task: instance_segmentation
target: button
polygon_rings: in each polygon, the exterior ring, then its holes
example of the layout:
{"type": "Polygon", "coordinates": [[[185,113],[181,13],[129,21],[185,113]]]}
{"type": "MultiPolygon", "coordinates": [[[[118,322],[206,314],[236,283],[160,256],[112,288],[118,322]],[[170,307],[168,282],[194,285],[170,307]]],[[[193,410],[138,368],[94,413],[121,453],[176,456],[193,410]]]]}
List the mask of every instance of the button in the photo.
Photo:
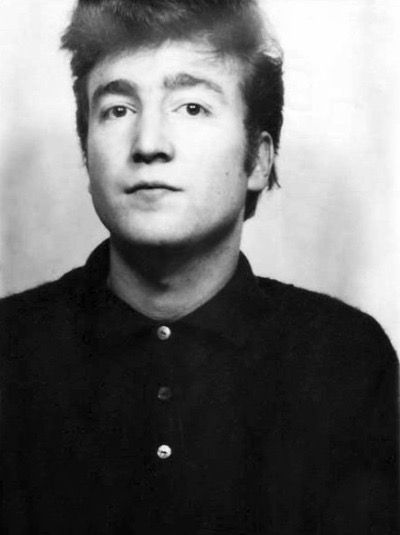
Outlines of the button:
{"type": "Polygon", "coordinates": [[[163,401],[167,401],[171,399],[172,395],[172,392],[170,388],[165,386],[163,386],[159,388],[157,396],[159,400],[163,401]]]}
{"type": "Polygon", "coordinates": [[[171,335],[171,331],[169,327],[165,326],[159,326],[157,330],[157,336],[160,340],[164,341],[169,339],[171,335]]]}
{"type": "Polygon", "coordinates": [[[157,456],[161,459],[166,459],[170,457],[172,453],[172,452],[171,448],[167,445],[162,445],[158,447],[157,452],[157,456]]]}

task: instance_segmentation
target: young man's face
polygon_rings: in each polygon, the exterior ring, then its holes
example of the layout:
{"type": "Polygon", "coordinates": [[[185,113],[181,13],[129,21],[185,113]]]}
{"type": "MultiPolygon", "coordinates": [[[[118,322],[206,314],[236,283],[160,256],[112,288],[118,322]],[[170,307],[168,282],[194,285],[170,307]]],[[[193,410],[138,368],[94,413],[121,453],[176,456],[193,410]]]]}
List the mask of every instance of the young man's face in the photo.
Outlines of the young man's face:
{"type": "Polygon", "coordinates": [[[247,190],[261,190],[266,184],[260,172],[248,177],[243,169],[246,151],[245,108],[240,86],[242,76],[240,64],[234,60],[217,58],[206,45],[192,42],[170,42],[156,48],[135,49],[107,58],[95,66],[88,78],[88,92],[90,105],[87,160],[91,192],[97,213],[113,236],[136,245],[177,246],[192,245],[228,232],[240,232],[247,190]]]}

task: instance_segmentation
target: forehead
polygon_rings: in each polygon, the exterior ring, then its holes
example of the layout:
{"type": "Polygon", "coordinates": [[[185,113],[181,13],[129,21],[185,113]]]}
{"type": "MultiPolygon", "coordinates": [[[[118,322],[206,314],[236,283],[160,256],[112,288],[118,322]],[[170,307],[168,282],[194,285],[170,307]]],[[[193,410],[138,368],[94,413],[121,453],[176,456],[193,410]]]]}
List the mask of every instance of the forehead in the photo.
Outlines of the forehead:
{"type": "MultiPolygon", "coordinates": [[[[164,43],[158,46],[132,49],[128,48],[116,53],[107,56],[94,66],[88,77],[88,89],[89,101],[99,86],[121,79],[131,80],[143,93],[160,89],[171,90],[171,85],[168,81],[179,75],[188,75],[193,78],[210,82],[207,87],[211,89],[214,84],[221,88],[225,97],[235,99],[241,94],[240,89],[244,74],[244,67],[239,59],[228,56],[219,56],[211,46],[201,42],[186,41],[178,42],[173,41],[164,43]]],[[[207,84],[203,84],[206,89],[207,84]]]]}

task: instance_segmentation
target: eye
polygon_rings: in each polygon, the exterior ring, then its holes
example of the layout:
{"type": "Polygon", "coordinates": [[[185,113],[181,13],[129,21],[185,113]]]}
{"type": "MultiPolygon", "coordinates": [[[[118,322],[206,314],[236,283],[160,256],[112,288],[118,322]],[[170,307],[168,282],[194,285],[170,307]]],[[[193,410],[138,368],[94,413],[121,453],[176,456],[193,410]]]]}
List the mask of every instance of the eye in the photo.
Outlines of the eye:
{"type": "Polygon", "coordinates": [[[196,116],[202,114],[207,115],[209,114],[208,110],[199,104],[195,103],[189,103],[184,105],[184,108],[187,114],[192,116],[196,116]]]}
{"type": "Polygon", "coordinates": [[[125,117],[128,111],[128,108],[124,106],[113,106],[105,111],[104,116],[105,118],[114,119],[120,118],[125,117]]]}

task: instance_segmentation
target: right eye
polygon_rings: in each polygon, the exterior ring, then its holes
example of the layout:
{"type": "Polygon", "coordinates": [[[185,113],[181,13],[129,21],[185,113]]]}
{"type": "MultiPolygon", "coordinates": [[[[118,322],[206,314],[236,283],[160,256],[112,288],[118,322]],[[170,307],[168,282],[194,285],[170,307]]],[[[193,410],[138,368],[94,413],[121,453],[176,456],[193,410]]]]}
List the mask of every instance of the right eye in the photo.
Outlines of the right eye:
{"type": "Polygon", "coordinates": [[[109,119],[115,119],[125,117],[128,111],[128,107],[119,105],[118,106],[114,106],[108,109],[104,112],[104,118],[109,119]]]}

